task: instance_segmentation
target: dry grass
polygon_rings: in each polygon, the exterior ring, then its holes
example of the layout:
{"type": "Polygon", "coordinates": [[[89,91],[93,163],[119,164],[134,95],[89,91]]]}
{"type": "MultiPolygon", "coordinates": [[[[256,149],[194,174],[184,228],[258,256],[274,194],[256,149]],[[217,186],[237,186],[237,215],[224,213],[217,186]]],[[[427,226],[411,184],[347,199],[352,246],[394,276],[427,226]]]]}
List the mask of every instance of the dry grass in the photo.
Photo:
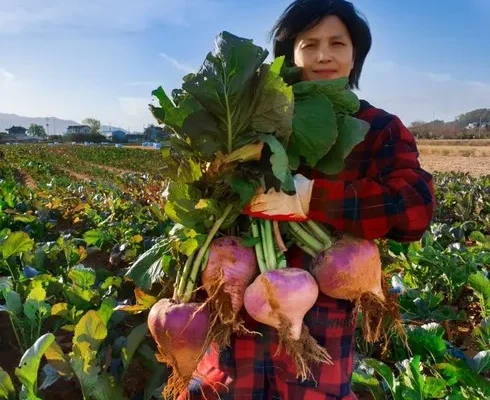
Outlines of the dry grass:
{"type": "Polygon", "coordinates": [[[460,145],[456,146],[447,146],[439,145],[435,146],[431,145],[419,144],[418,149],[421,155],[435,155],[450,156],[473,157],[490,157],[490,144],[488,147],[484,146],[464,146],[460,145]]]}
{"type": "Polygon", "coordinates": [[[418,139],[416,144],[423,146],[482,146],[490,146],[490,139],[454,139],[440,140],[422,139],[418,139]]]}
{"type": "Polygon", "coordinates": [[[420,161],[423,168],[432,173],[437,172],[462,172],[477,176],[490,175],[490,140],[417,140],[417,145],[420,155],[420,161]]]}

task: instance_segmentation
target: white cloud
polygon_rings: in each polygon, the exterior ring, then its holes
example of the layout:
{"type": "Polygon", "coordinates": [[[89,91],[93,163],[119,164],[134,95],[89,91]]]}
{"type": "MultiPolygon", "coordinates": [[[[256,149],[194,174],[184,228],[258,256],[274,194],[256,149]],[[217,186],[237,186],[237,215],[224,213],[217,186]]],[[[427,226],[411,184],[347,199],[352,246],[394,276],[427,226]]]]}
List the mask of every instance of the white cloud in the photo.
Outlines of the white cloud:
{"type": "Polygon", "coordinates": [[[0,86],[2,86],[8,84],[14,80],[15,78],[14,74],[2,68],[0,68],[0,86]]]}
{"type": "Polygon", "coordinates": [[[395,63],[391,61],[381,61],[367,64],[360,81],[361,91],[357,94],[375,106],[397,115],[407,124],[418,119],[429,121],[435,118],[450,121],[462,113],[478,108],[490,107],[490,83],[460,79],[443,72],[427,72],[415,70],[395,63]]]}
{"type": "Polygon", "coordinates": [[[138,1],[132,0],[52,0],[48,1],[30,0],[2,0],[0,12],[0,33],[16,33],[27,29],[44,28],[68,27],[103,30],[111,30],[138,31],[143,30],[152,22],[163,22],[180,25],[186,24],[186,16],[190,9],[206,12],[210,5],[210,0],[142,0],[138,1]]]}
{"type": "Polygon", "coordinates": [[[196,69],[186,64],[181,62],[163,52],[159,55],[168,61],[177,69],[186,73],[196,72],[196,69]]]}

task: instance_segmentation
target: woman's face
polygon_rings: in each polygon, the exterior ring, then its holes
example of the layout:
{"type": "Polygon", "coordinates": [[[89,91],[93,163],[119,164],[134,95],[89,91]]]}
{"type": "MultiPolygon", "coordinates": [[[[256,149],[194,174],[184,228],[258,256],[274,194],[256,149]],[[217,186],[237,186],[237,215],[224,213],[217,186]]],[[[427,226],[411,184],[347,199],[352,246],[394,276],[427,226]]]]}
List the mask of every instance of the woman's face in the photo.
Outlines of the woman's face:
{"type": "Polygon", "coordinates": [[[349,76],[354,64],[354,52],[353,45],[346,27],[338,17],[334,16],[327,16],[311,29],[304,32],[297,36],[294,45],[294,61],[297,67],[303,67],[303,80],[330,80],[349,76]]]}

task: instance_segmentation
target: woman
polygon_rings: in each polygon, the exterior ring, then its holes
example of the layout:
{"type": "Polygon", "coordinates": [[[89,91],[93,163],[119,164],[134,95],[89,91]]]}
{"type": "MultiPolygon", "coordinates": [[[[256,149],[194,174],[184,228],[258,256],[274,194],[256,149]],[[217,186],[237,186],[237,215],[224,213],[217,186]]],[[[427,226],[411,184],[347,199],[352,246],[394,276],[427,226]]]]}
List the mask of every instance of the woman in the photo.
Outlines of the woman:
{"type": "MultiPolygon", "coordinates": [[[[416,144],[413,136],[397,117],[362,101],[356,117],[367,121],[371,127],[364,141],[355,147],[346,160],[344,170],[336,176],[325,176],[316,171],[304,169],[294,177],[297,191],[293,197],[279,191],[256,195],[250,203],[249,212],[252,216],[272,219],[309,218],[325,223],[329,228],[369,239],[390,238],[401,242],[419,240],[431,222],[435,204],[432,176],[420,167],[416,144]]],[[[296,379],[292,359],[283,351],[276,355],[277,337],[274,330],[253,321],[245,314],[248,326],[263,335],[255,337],[233,337],[232,346],[219,354],[211,348],[198,367],[202,378],[196,378],[189,389],[193,398],[203,398],[202,390],[208,399],[217,398],[216,390],[222,399],[293,400],[356,399],[350,388],[353,366],[355,319],[353,304],[348,301],[334,299],[321,294],[316,304],[306,315],[305,322],[314,338],[325,347],[334,360],[333,365],[312,365],[313,378],[302,382],[296,379]]],[[[287,61],[303,68],[303,80],[315,80],[348,77],[350,88],[357,88],[364,62],[371,45],[371,35],[367,23],[360,17],[351,3],[344,0],[296,0],[286,10],[273,28],[274,56],[285,56],[287,61]]],[[[289,266],[303,268],[308,264],[308,257],[294,246],[288,252],[289,266]]]]}

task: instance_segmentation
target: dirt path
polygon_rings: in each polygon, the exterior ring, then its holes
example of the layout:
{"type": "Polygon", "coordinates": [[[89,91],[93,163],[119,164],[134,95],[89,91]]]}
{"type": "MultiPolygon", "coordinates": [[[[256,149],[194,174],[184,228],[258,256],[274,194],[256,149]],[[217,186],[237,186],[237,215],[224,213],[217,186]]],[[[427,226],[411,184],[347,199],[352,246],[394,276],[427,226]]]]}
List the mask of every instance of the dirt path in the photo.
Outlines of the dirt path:
{"type": "Polygon", "coordinates": [[[81,181],[89,181],[94,180],[94,178],[88,175],[80,173],[70,170],[66,170],[66,171],[73,179],[81,181]]]}
{"type": "Polygon", "coordinates": [[[16,178],[17,182],[31,189],[36,189],[37,185],[36,181],[26,172],[20,169],[16,169],[14,172],[15,180],[16,178]]]}
{"type": "Polygon", "coordinates": [[[113,172],[119,174],[131,174],[140,173],[140,172],[132,170],[121,169],[116,167],[108,166],[100,164],[85,162],[88,165],[106,170],[110,172],[113,172]]]}
{"type": "Polygon", "coordinates": [[[490,175],[490,157],[467,157],[452,155],[453,156],[435,155],[429,155],[421,154],[419,158],[422,166],[430,172],[461,172],[468,173],[474,176],[490,175]]]}

